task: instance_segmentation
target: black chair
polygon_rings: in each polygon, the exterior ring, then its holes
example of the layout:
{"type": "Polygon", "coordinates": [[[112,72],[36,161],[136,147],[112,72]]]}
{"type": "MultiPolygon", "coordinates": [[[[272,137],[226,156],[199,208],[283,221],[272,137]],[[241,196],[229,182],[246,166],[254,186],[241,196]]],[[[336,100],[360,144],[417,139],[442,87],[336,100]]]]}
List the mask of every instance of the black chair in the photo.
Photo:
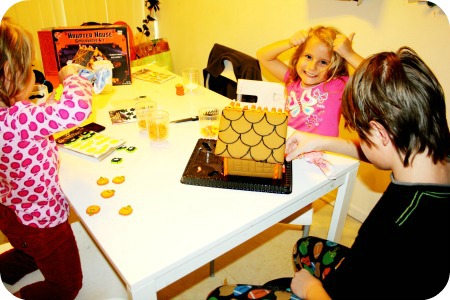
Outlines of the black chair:
{"type": "MultiPolygon", "coordinates": [[[[207,66],[203,71],[204,83],[205,87],[233,100],[237,98],[237,80],[242,79],[257,80],[262,81],[261,68],[257,59],[241,52],[216,43],[213,47],[209,55],[207,66]],[[230,78],[222,75],[227,65],[231,65],[236,80],[230,78]]],[[[252,96],[243,96],[241,101],[246,102],[256,102],[256,97],[252,96]]]]}

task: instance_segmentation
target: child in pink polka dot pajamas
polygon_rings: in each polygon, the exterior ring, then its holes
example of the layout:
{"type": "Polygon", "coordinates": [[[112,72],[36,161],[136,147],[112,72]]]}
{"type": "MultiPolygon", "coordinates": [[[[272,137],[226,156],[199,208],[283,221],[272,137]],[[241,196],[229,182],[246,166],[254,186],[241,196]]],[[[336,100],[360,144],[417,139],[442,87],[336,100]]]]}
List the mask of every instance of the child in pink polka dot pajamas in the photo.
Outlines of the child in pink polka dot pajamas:
{"type": "Polygon", "coordinates": [[[54,100],[52,94],[46,102],[39,105],[29,102],[28,97],[35,82],[32,61],[34,57],[34,48],[31,34],[8,20],[3,18],[0,27],[0,229],[14,248],[0,255],[0,274],[4,283],[13,284],[29,273],[39,269],[46,280],[23,287],[15,296],[25,299],[74,299],[82,287],[82,274],[79,253],[71,227],[68,222],[69,204],[60,186],[58,177],[59,161],[58,149],[52,135],[60,131],[80,125],[91,114],[92,84],[84,78],[79,76],[77,66],[66,66],[59,71],[59,78],[63,85],[63,92],[59,101],[54,100]]]}

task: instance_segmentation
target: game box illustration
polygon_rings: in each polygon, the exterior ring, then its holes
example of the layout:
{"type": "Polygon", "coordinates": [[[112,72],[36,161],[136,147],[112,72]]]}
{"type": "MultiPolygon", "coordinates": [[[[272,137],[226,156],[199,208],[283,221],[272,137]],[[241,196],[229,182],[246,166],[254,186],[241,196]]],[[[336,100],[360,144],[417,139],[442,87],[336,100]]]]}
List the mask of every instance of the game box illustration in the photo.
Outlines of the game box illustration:
{"type": "Polygon", "coordinates": [[[131,80],[129,49],[127,30],[126,26],[116,25],[103,25],[100,26],[56,27],[42,30],[38,32],[39,40],[44,67],[44,72],[49,75],[57,74],[58,70],[69,63],[76,63],[92,69],[92,63],[96,60],[110,60],[113,66],[113,76],[112,81],[113,85],[127,85],[131,84],[131,80]]]}

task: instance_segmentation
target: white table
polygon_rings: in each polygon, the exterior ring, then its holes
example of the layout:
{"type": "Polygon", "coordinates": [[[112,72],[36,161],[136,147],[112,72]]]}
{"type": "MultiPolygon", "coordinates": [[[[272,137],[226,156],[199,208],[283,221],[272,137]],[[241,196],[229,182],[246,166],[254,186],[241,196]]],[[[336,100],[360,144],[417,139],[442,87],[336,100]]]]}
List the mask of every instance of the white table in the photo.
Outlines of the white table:
{"type": "Polygon", "coordinates": [[[226,106],[230,100],[203,88],[192,94],[176,97],[174,84],[180,81],[178,77],[162,84],[156,84],[135,80],[131,86],[115,86],[113,93],[94,96],[95,113],[90,119],[108,127],[104,133],[127,140],[126,145],[138,147],[134,153],[117,152],[100,162],[95,162],[61,151],[61,161],[60,178],[63,189],[84,225],[126,284],[131,299],[157,299],[157,291],[186,275],[296,212],[332,190],[339,188],[327,239],[340,241],[359,162],[342,156],[328,154],[327,158],[335,165],[338,179],[328,180],[316,166],[297,160],[293,162],[293,188],[291,194],[280,194],[213,188],[181,184],[180,180],[189,158],[200,135],[197,121],[170,125],[170,136],[166,143],[156,144],[149,141],[145,132],[138,129],[136,123],[112,125],[108,115],[109,110],[129,105],[139,95],[147,95],[157,102],[158,106],[169,111],[171,120],[194,116],[200,106],[226,106]],[[98,186],[95,181],[101,176],[111,178],[124,174],[126,181],[119,185],[111,183],[106,186],[98,186]],[[86,208],[93,204],[101,205],[101,212],[89,217],[85,212],[86,208]],[[134,210],[130,216],[121,216],[118,212],[120,208],[130,204],[134,210]],[[115,189],[115,196],[104,200],[99,193],[105,189],[115,189]],[[123,157],[122,164],[111,164],[111,157],[123,157]]]}

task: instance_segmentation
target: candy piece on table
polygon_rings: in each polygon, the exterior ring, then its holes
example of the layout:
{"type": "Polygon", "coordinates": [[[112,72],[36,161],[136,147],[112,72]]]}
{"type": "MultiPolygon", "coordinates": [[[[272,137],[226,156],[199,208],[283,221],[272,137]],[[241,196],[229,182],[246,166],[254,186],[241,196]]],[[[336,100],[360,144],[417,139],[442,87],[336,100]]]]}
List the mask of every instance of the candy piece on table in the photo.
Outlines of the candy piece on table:
{"type": "Polygon", "coordinates": [[[119,210],[119,214],[122,215],[126,216],[131,214],[133,211],[132,207],[129,205],[123,207],[119,210]]]}
{"type": "Polygon", "coordinates": [[[100,185],[105,185],[109,183],[109,179],[104,177],[99,177],[98,181],[97,179],[97,184],[100,185]]]}
{"type": "Polygon", "coordinates": [[[125,176],[117,176],[113,178],[112,181],[112,182],[116,184],[120,184],[124,182],[125,180],[125,176]]]}
{"type": "Polygon", "coordinates": [[[134,152],[138,149],[136,148],[138,147],[130,146],[126,148],[126,151],[130,153],[134,152]]]}
{"type": "Polygon", "coordinates": [[[96,205],[92,205],[90,206],[86,209],[86,213],[90,216],[94,215],[95,214],[99,213],[100,209],[100,206],[96,205]]]}
{"type": "Polygon", "coordinates": [[[176,95],[182,96],[183,94],[184,96],[184,86],[181,84],[177,84],[175,85],[176,91],[176,95]]]}
{"type": "Polygon", "coordinates": [[[114,196],[115,192],[115,190],[105,190],[103,191],[102,191],[100,195],[104,198],[109,198],[113,196],[114,196]]]}
{"type": "Polygon", "coordinates": [[[111,161],[112,164],[119,164],[123,162],[123,159],[122,158],[114,157],[116,158],[112,158],[111,161]]]}
{"type": "Polygon", "coordinates": [[[128,146],[124,145],[120,146],[116,149],[116,151],[125,150],[126,150],[128,146]]]}

